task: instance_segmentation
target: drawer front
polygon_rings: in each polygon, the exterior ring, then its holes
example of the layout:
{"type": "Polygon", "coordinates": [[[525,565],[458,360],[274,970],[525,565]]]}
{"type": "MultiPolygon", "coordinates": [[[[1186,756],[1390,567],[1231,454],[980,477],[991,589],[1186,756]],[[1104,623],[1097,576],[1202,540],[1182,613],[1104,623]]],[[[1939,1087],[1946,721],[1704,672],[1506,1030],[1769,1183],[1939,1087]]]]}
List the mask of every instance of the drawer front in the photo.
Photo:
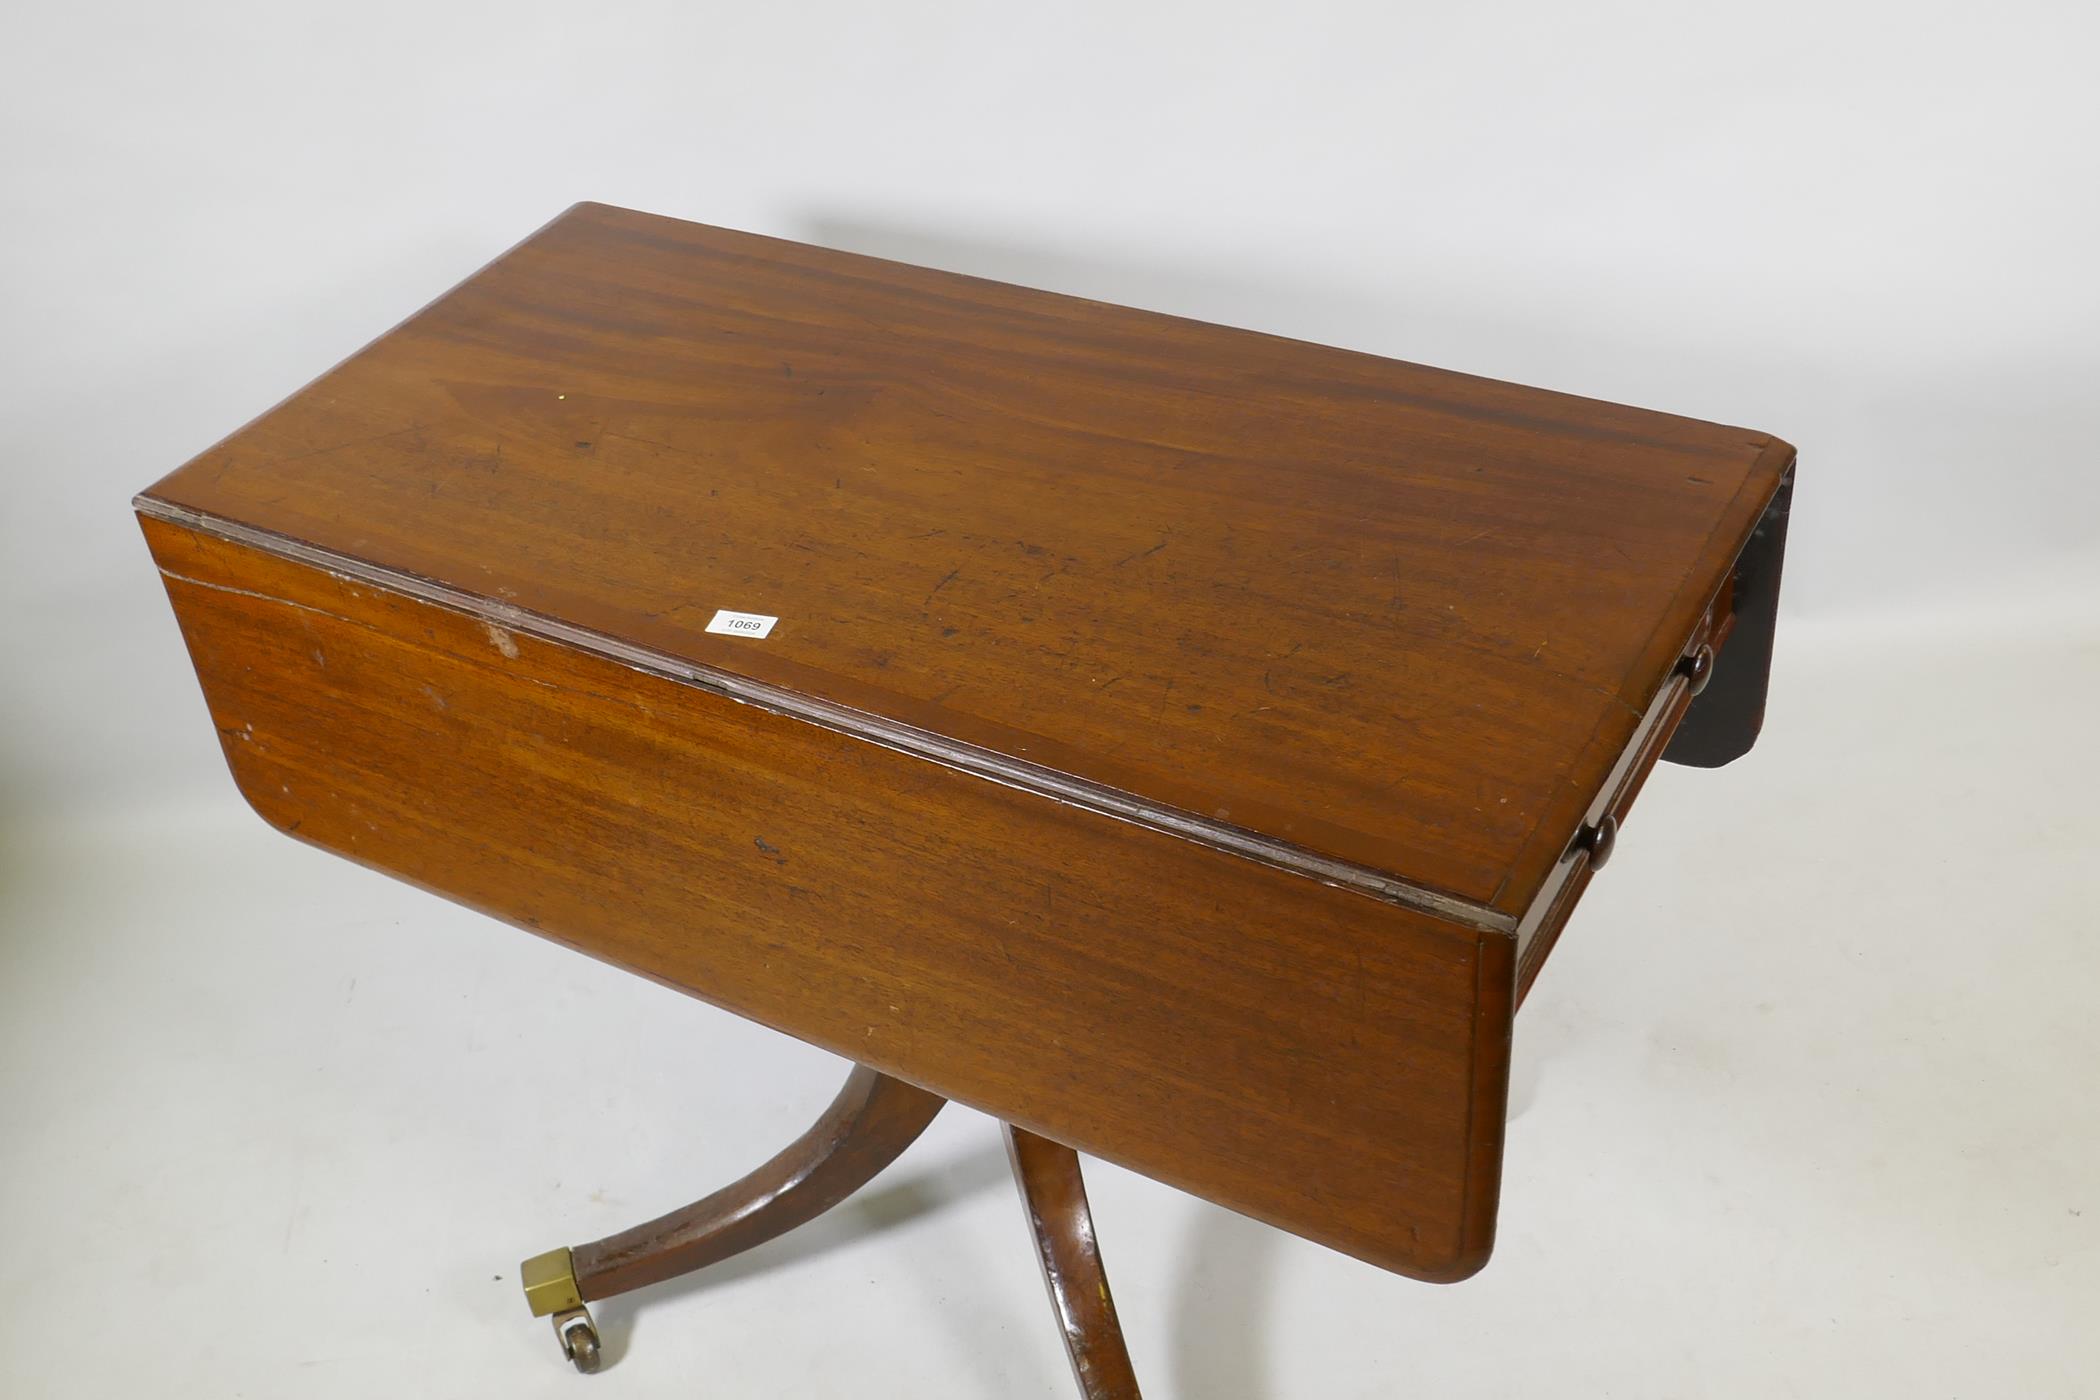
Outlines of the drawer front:
{"type": "Polygon", "coordinates": [[[1600,791],[1584,814],[1582,824],[1532,908],[1520,923],[1516,937],[1517,980],[1519,1004],[1530,989],[1592,875],[1607,862],[1643,784],[1683,722],[1696,695],[1717,665],[1715,642],[1725,635],[1726,627],[1715,629],[1710,612],[1686,646],[1683,660],[1662,686],[1600,791]]]}
{"type": "Polygon", "coordinates": [[[1769,501],[1720,590],[1682,646],[1680,660],[1654,696],[1633,735],[1584,814],[1583,821],[1555,871],[1519,925],[1517,935],[1518,999],[1527,994],[1590,878],[1608,856],[1649,772],[1660,759],[1698,767],[1718,767],[1746,754],[1757,739],[1763,723],[1794,479],[1791,466],[1769,501]]]}

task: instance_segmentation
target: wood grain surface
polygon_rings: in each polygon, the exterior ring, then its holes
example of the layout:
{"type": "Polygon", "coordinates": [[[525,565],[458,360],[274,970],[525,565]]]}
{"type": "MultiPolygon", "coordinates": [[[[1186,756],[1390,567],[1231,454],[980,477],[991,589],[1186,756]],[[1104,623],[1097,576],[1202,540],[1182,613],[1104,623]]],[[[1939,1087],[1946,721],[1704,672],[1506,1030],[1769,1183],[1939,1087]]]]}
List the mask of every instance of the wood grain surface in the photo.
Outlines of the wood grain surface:
{"type": "Polygon", "coordinates": [[[958,1101],[1386,1267],[1426,1279],[1453,1280],[1479,1268],[1491,1246],[1501,1155],[1513,986],[1513,942],[726,699],[701,688],[209,535],[151,519],[144,521],[237,784],[256,810],[278,828],[958,1101]]]}
{"type": "Polygon", "coordinates": [[[1790,463],[1793,449],[1767,435],[595,205],[579,205],[389,334],[153,488],[147,501],[245,525],[954,741],[1449,898],[1463,920],[1508,930],[1529,911],[1790,463]],[[780,618],[764,643],[704,631],[721,607],[780,618]]]}
{"type": "Polygon", "coordinates": [[[1481,1267],[1493,1241],[1512,1016],[1654,762],[1682,725],[1696,761],[1726,761],[1756,737],[1793,450],[1767,435],[595,205],[578,205],[411,319],[147,491],[137,502],[241,792],[279,828],[1005,1120],[1406,1274],[1449,1281],[1481,1267]],[[1720,646],[1721,699],[1695,729],[1684,658],[1720,646]],[[764,639],[709,632],[718,609],[777,617],[764,639]],[[1748,666],[1731,678],[1726,643],[1745,608],[1748,666]]]}

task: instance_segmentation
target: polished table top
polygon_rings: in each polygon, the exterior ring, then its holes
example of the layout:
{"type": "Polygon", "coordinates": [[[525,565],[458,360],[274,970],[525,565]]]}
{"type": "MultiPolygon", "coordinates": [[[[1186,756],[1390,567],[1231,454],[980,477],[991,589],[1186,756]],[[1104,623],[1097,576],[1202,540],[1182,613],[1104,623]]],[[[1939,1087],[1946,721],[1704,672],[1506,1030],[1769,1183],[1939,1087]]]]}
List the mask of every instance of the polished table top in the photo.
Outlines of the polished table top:
{"type": "Polygon", "coordinates": [[[384,565],[665,655],[909,726],[1506,915],[1522,914],[1732,563],[1793,453],[1768,436],[1336,350],[586,204],[155,488],[153,497],[384,565]],[[706,630],[718,608],[780,618],[763,645],[706,630]]]}

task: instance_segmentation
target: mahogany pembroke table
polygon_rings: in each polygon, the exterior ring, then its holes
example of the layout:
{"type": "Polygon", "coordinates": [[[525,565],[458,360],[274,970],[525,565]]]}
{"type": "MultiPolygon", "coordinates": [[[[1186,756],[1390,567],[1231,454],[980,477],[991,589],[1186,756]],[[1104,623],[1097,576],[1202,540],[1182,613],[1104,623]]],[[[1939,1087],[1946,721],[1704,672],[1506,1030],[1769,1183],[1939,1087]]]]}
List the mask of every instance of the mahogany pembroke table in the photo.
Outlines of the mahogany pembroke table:
{"type": "Polygon", "coordinates": [[[238,788],[283,831],[845,1056],[857,1066],[823,1120],[754,1175],[643,1227],[528,1261],[525,1292],[580,1370],[599,1364],[587,1302],[702,1267],[803,1223],[869,1181],[953,1098],[999,1118],[1081,1391],[1137,1395],[1087,1213],[1076,1151],[1091,1153],[1384,1268],[1427,1281],[1462,1280],[1488,1259],[1496,1221],[1512,1019],[1657,758],[1717,766],[1747,751],[1761,727],[1795,451],[1765,434],[585,203],[136,499],[238,788]]]}

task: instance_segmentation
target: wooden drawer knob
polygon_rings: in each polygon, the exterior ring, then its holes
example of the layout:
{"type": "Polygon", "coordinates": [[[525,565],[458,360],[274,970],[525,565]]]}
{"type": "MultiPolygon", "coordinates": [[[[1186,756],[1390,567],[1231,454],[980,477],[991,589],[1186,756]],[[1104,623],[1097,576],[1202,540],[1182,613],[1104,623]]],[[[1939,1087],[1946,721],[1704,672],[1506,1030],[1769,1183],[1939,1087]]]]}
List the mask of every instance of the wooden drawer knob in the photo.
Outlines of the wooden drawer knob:
{"type": "Polygon", "coordinates": [[[1588,853],[1591,872],[1601,870],[1606,864],[1615,848],[1618,824],[1614,816],[1606,814],[1593,825],[1586,825],[1578,833],[1572,849],[1588,853]]]}
{"type": "Polygon", "coordinates": [[[1689,694],[1694,697],[1700,695],[1706,688],[1711,679],[1715,662],[1715,654],[1711,644],[1701,644],[1695,651],[1680,660],[1676,670],[1688,679],[1689,694]]]}

